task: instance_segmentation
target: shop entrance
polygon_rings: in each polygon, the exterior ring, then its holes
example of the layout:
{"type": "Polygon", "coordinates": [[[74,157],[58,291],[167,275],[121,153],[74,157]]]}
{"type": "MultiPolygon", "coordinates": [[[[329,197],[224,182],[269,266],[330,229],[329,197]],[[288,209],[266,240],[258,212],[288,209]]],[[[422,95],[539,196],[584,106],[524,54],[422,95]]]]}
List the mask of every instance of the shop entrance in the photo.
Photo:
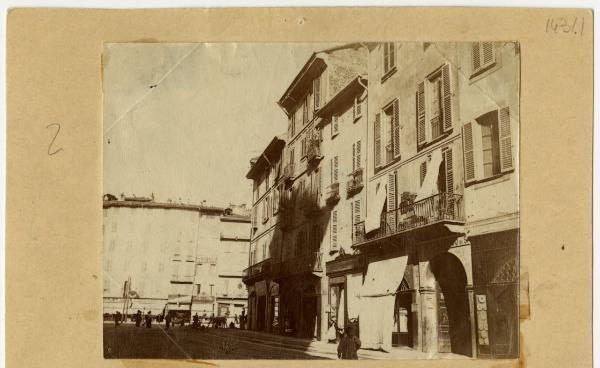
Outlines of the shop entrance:
{"type": "Polygon", "coordinates": [[[300,337],[304,337],[309,338],[317,337],[317,310],[318,300],[316,291],[314,286],[307,286],[304,291],[302,301],[302,327],[300,333],[300,337]]]}
{"type": "Polygon", "coordinates": [[[260,331],[264,331],[265,329],[265,323],[266,301],[266,296],[259,296],[257,299],[257,330],[260,331]]]}
{"type": "Polygon", "coordinates": [[[443,352],[449,352],[472,356],[471,336],[470,315],[468,297],[466,289],[467,279],[465,271],[460,261],[455,255],[448,253],[443,253],[434,257],[430,262],[431,270],[436,278],[436,287],[438,322],[438,351],[443,352]]]}
{"type": "Polygon", "coordinates": [[[394,329],[392,333],[392,346],[395,347],[402,346],[413,347],[413,339],[412,335],[413,327],[413,320],[411,311],[412,299],[412,292],[408,291],[398,291],[396,295],[394,314],[394,329]]]}

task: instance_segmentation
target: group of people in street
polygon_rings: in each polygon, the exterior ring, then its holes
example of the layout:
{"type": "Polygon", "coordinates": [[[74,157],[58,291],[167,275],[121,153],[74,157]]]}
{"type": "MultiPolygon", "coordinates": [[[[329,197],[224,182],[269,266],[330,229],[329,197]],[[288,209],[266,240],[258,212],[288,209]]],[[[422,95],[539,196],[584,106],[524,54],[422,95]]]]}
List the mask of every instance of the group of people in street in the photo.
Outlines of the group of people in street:
{"type": "MultiPolygon", "coordinates": [[[[135,323],[136,328],[142,326],[142,318],[144,321],[143,325],[147,328],[151,328],[153,317],[150,310],[144,317],[139,309],[136,314],[132,316],[132,319],[135,323]]],[[[115,326],[118,326],[123,323],[123,319],[122,314],[118,311],[116,311],[113,316],[114,318],[115,326]]],[[[160,316],[157,316],[157,321],[160,321],[160,316]]]]}
{"type": "Polygon", "coordinates": [[[349,324],[345,326],[347,328],[339,328],[335,316],[330,319],[330,326],[327,333],[329,342],[338,342],[337,352],[339,359],[346,359],[355,360],[359,358],[357,352],[361,346],[361,342],[357,336],[356,326],[353,324],[349,324]]]}

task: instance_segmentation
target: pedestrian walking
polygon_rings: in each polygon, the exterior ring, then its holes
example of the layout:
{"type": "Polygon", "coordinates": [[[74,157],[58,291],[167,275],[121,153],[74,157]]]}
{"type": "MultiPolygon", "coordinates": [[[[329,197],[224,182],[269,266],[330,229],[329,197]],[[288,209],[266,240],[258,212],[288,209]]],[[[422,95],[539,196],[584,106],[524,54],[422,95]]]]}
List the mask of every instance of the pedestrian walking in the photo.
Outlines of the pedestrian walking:
{"type": "Polygon", "coordinates": [[[147,328],[151,328],[152,320],[151,311],[148,311],[148,312],[145,317],[145,327],[147,328]]]}
{"type": "Polygon", "coordinates": [[[199,319],[198,313],[195,313],[194,317],[193,315],[193,322],[192,326],[194,329],[198,329],[199,319]]]}
{"type": "Polygon", "coordinates": [[[355,326],[351,325],[347,327],[345,332],[343,336],[340,340],[337,351],[338,351],[338,359],[347,359],[356,360],[358,359],[357,352],[361,345],[361,341],[355,335],[355,326]]]}
{"type": "Polygon", "coordinates": [[[167,331],[169,329],[171,322],[171,318],[170,314],[167,313],[164,319],[165,319],[166,327],[167,331]]]}
{"type": "Polygon", "coordinates": [[[116,311],[115,315],[114,313],[114,317],[115,327],[118,326],[121,319],[121,315],[119,311],[116,311]]]}

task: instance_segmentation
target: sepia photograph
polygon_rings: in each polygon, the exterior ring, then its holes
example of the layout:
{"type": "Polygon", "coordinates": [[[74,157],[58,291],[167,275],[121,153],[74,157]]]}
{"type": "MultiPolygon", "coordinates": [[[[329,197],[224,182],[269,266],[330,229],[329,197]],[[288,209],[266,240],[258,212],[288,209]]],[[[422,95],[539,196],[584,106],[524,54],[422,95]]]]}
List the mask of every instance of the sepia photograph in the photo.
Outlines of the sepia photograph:
{"type": "Polygon", "coordinates": [[[308,43],[105,43],[102,55],[103,130],[102,137],[102,260],[103,356],[107,359],[337,359],[382,360],[431,359],[515,359],[519,357],[520,227],[519,217],[520,43],[511,41],[425,42],[394,42],[308,43]]]}

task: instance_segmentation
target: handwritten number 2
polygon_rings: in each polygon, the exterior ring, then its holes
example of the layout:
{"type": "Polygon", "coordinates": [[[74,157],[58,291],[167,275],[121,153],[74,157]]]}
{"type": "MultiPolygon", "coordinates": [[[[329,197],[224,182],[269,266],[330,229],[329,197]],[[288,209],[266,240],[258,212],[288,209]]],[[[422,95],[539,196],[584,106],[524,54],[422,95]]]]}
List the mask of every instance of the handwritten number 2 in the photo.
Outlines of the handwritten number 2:
{"type": "Polygon", "coordinates": [[[53,126],[55,126],[57,128],[55,133],[48,147],[47,153],[51,156],[63,150],[63,148],[62,147],[57,149],[53,151],[51,151],[53,145],[60,131],[60,124],[56,123],[53,123],[46,126],[47,129],[53,126]]]}

